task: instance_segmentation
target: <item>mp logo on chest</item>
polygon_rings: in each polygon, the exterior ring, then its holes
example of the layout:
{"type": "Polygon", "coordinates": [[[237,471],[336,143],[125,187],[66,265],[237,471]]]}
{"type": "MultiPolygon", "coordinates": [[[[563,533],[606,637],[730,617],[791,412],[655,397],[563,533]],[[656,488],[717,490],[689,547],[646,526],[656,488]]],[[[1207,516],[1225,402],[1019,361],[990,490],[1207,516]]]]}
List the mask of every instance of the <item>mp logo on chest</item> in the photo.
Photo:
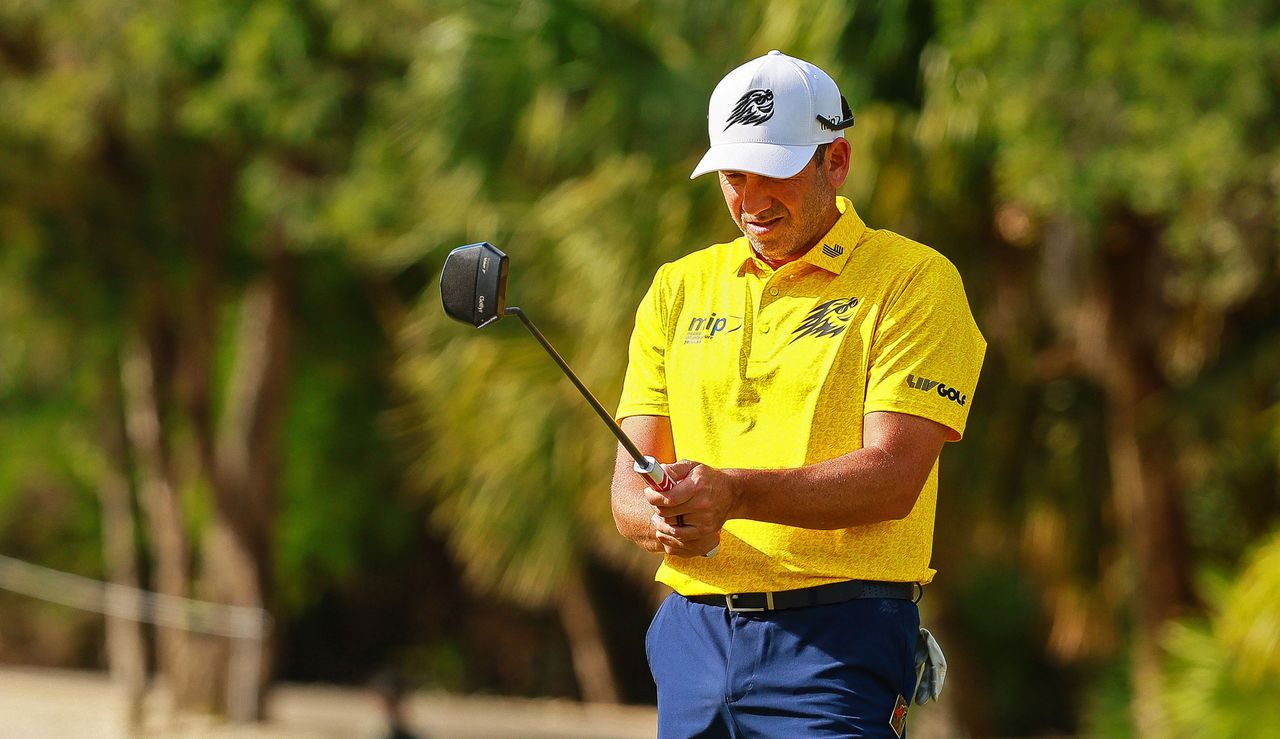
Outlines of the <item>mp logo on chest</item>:
{"type": "Polygon", "coordinates": [[[743,323],[743,317],[730,315],[720,316],[715,311],[706,316],[693,317],[689,324],[684,337],[684,344],[700,344],[712,340],[718,336],[733,333],[742,329],[743,323]]]}

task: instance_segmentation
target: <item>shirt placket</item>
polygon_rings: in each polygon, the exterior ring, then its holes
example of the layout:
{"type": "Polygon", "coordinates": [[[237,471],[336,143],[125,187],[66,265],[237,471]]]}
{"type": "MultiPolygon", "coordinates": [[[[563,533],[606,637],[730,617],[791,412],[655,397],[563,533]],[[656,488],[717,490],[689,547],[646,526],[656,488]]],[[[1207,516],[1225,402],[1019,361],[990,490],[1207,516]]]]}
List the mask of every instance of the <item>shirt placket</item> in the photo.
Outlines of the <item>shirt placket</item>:
{"type": "Polygon", "coordinates": [[[786,328],[779,326],[780,312],[769,309],[787,294],[787,285],[796,279],[801,266],[794,262],[762,275],[754,275],[750,281],[754,287],[750,305],[752,318],[751,339],[753,357],[748,353],[747,360],[765,361],[776,352],[779,339],[778,332],[786,328]]]}

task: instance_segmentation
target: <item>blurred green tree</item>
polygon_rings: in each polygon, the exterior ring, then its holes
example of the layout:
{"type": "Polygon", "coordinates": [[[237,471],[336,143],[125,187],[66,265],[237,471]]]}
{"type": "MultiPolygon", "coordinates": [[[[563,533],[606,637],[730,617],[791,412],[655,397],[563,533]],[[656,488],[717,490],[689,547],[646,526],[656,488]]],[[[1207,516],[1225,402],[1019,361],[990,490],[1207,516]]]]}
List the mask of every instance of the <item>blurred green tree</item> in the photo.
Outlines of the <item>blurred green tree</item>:
{"type": "MultiPolygon", "coordinates": [[[[1157,707],[1159,630],[1194,602],[1192,566],[1226,572],[1278,515],[1280,315],[1276,238],[1276,12],[1263,3],[1180,2],[1117,7],[1075,2],[887,3],[504,0],[465,2],[0,1],[0,443],[0,537],[52,563],[92,572],[93,551],[50,543],[86,539],[92,515],[24,527],[23,506],[97,490],[110,577],[123,582],[148,575],[166,593],[302,609],[323,583],[359,572],[416,524],[388,494],[407,458],[414,487],[476,590],[556,612],[569,639],[583,697],[617,699],[601,625],[613,615],[585,576],[599,562],[648,589],[655,562],[614,534],[607,501],[612,440],[522,328],[504,323],[480,332],[444,320],[432,281],[453,245],[489,239],[512,255],[511,299],[532,315],[607,406],[619,391],[633,309],[659,263],[736,234],[713,184],[684,179],[705,147],[705,97],[726,70],[773,47],[815,60],[835,76],[858,114],[849,194],[868,221],[935,245],[959,266],[991,350],[964,446],[944,455],[936,564],[943,573],[924,603],[955,661],[954,704],[972,734],[1074,731],[1081,683],[1131,632],[1137,687],[1131,705],[1157,707]],[[151,568],[135,566],[129,488],[136,488],[151,568]],[[405,456],[387,460],[383,443],[393,433],[405,456]],[[390,381],[399,410],[380,422],[390,381]]],[[[1224,615],[1175,639],[1168,713],[1137,716],[1144,733],[1193,727],[1173,703],[1205,666],[1234,658],[1224,615]]],[[[216,703],[213,673],[173,634],[159,660],[189,705],[216,703]]]]}
{"type": "Polygon", "coordinates": [[[1252,551],[1236,580],[1220,585],[1212,600],[1214,605],[1207,621],[1189,620],[1179,622],[1168,631],[1165,639],[1171,658],[1164,690],[1171,725],[1176,736],[1207,736],[1245,738],[1273,736],[1280,726],[1280,707],[1273,699],[1280,691],[1280,536],[1272,535],[1252,551]]]}
{"type": "MultiPolygon", "coordinates": [[[[940,136],[967,140],[991,153],[994,175],[994,236],[1027,254],[1029,284],[1019,300],[1044,312],[1052,340],[1036,359],[1046,379],[1086,378],[1103,392],[1105,455],[1111,489],[1101,521],[1114,520],[1121,556],[1101,555],[1092,566],[1058,581],[1095,576],[1132,621],[1135,726],[1142,736],[1163,736],[1169,729],[1159,691],[1159,638],[1169,619],[1197,608],[1192,581],[1194,554],[1188,507],[1204,510],[1192,495],[1224,470],[1211,429],[1251,422],[1275,388],[1264,374],[1259,335],[1274,337],[1278,264],[1275,172],[1280,143],[1275,127],[1276,9],[1268,3],[1195,2],[1108,6],[1064,0],[1030,5],[1003,2],[939,4],[939,42],[926,110],[940,136]],[[1214,379],[1230,375],[1244,381],[1212,403],[1202,402],[1214,379]]],[[[1099,540],[1061,530],[1062,517],[1050,515],[1040,537],[1046,553],[1071,542],[1086,546],[1099,540]]],[[[1267,495],[1241,517],[1251,530],[1276,513],[1274,497],[1267,495]]],[[[1265,463],[1262,481],[1274,482],[1274,464],[1265,463]]],[[[1057,588],[1067,601],[1082,589],[1057,588]]],[[[1045,501],[1046,512],[1065,504],[1045,501]]]]}
{"type": "MultiPolygon", "coordinates": [[[[130,505],[120,489],[134,479],[146,526],[155,589],[170,594],[274,609],[274,573],[292,338],[297,322],[295,293],[319,241],[297,216],[331,175],[344,168],[363,115],[367,78],[382,60],[349,52],[329,31],[331,6],[288,3],[145,3],[99,0],[69,3],[8,3],[0,6],[0,150],[10,166],[0,167],[6,246],[21,255],[16,278],[31,283],[32,311],[47,311],[73,346],[54,360],[103,369],[75,400],[97,405],[104,464],[98,464],[110,571],[120,578],[133,571],[131,549],[110,542],[127,541],[130,505]]],[[[225,697],[218,668],[226,645],[161,629],[159,662],[182,707],[216,709],[225,697]]],[[[329,331],[368,329],[340,318],[323,322],[329,331]]],[[[321,394],[342,392],[314,381],[300,389],[321,394]]],[[[337,462],[316,458],[296,461],[326,469],[337,462]]],[[[35,345],[42,337],[22,336],[21,345],[35,345]]]]}

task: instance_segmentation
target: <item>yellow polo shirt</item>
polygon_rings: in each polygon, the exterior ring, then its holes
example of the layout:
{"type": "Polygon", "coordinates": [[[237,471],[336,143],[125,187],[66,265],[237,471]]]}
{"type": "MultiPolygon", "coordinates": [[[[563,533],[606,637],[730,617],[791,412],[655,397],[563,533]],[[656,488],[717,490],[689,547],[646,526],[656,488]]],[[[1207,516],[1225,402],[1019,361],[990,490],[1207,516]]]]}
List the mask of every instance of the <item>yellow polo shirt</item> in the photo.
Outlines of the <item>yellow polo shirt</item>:
{"type": "MultiPolygon", "coordinates": [[[[789,469],[834,458],[862,448],[862,416],[873,411],[894,411],[928,418],[952,428],[954,441],[962,435],[987,344],[974,322],[957,269],[937,251],[892,232],[868,229],[845,197],[837,200],[842,215],[830,231],[804,256],[775,270],[756,257],[745,237],[704,249],[661,267],[638,309],[618,418],[638,415],[669,416],[677,456],[721,468],[789,469]]],[[[936,463],[912,511],[905,519],[836,530],[813,530],[743,519],[727,520],[722,533],[720,554],[713,558],[666,557],[655,578],[685,595],[792,589],[851,579],[928,583],[936,572],[930,566],[937,488],[936,463]]]]}

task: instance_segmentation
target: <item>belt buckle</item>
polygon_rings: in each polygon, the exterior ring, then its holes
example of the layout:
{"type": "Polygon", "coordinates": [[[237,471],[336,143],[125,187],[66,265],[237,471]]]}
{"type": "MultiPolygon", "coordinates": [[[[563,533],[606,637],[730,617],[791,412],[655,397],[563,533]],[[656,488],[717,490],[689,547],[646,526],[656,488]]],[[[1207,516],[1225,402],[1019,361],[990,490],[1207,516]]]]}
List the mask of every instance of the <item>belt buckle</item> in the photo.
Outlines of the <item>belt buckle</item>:
{"type": "Polygon", "coordinates": [[[765,607],[744,607],[735,605],[734,600],[735,594],[725,594],[726,606],[729,611],[738,613],[745,612],[763,612],[775,609],[773,596],[773,592],[765,592],[765,607]]]}

